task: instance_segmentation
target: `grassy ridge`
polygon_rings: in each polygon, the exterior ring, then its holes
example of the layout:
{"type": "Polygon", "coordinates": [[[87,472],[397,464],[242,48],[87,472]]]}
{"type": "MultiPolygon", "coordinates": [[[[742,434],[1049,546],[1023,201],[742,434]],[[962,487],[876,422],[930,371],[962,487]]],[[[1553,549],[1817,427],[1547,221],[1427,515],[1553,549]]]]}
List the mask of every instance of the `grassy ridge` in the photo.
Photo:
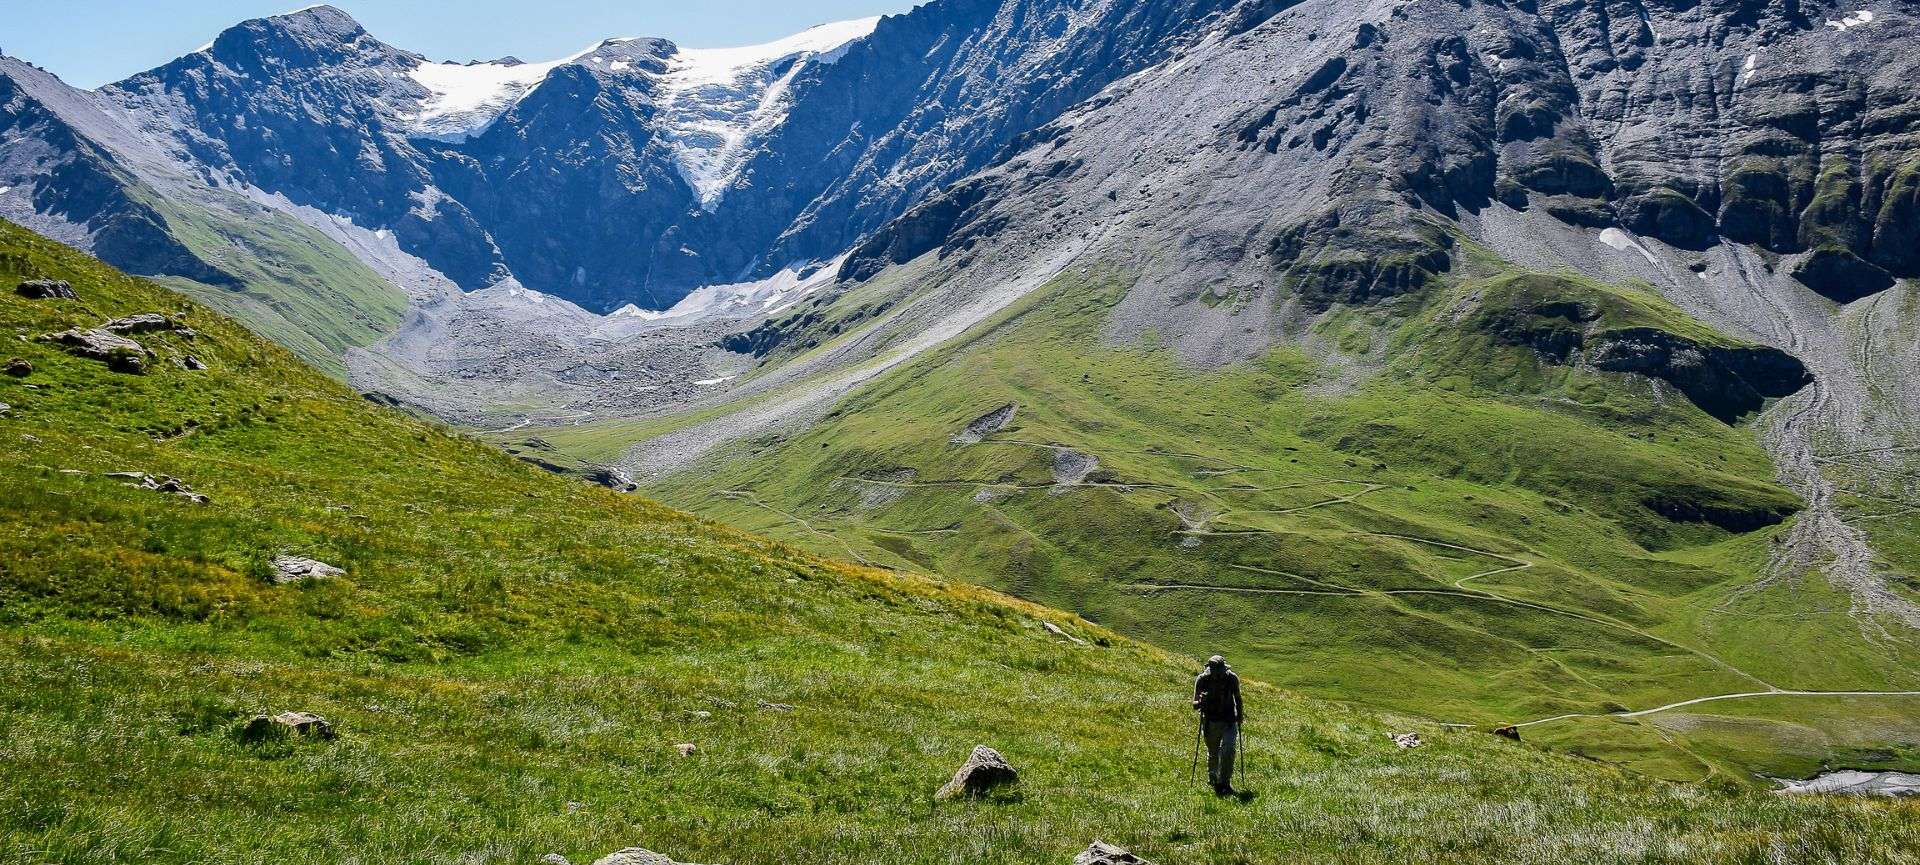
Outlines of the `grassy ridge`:
{"type": "Polygon", "coordinates": [[[373,343],[396,330],[407,309],[406,297],[337,244],[289,216],[249,202],[234,203],[249,214],[244,217],[209,208],[183,206],[159,197],[148,202],[165,215],[170,231],[195,254],[241,281],[239,288],[209,285],[173,276],[158,281],[242,322],[291,350],[304,361],[339,378],[346,374],[341,355],[348,349],[373,343]]]}
{"type": "MultiPolygon", "coordinates": [[[[1916,646],[1867,643],[1822,581],[1743,593],[1764,564],[1773,528],[1738,536],[1709,523],[1670,520],[1648,503],[1679,500],[1724,513],[1783,514],[1798,506],[1748,431],[1725,425],[1649,382],[1544,361],[1463,322],[1467,310],[1575,298],[1599,310],[1598,328],[1654,327],[1711,345],[1733,345],[1651,295],[1573,278],[1500,274],[1455,285],[1406,318],[1333,318],[1322,337],[1351,344],[1378,372],[1357,389],[1330,388],[1317,362],[1289,348],[1223,371],[1192,370],[1159,346],[1115,347],[1098,337],[1126,283],[1103,277],[1061,280],[962,341],[857,391],[821,426],[658,486],[666,500],[834,555],[966,578],[1078,613],[1124,633],[1196,655],[1224,648],[1258,676],[1315,693],[1478,724],[1649,707],[1710,694],[1779,688],[1914,689],[1916,646]],[[972,419],[1008,401],[1021,407],[1013,425],[972,446],[949,441],[972,419]],[[1070,450],[1099,458],[1099,468],[1080,485],[1055,485],[1055,454],[1070,450]]],[[[1677,778],[1804,769],[1830,756],[1865,766],[1915,767],[1911,750],[1872,750],[1900,739],[1818,720],[1821,747],[1759,755],[1753,748],[1694,746],[1643,720],[1629,735],[1584,742],[1576,729],[1547,735],[1574,750],[1677,778]]],[[[1913,714],[1913,701],[1886,700],[1876,712],[1913,714]]]]}
{"type": "Polygon", "coordinates": [[[30,335],[128,313],[186,308],[200,337],[146,336],[163,360],[149,376],[119,375],[31,340],[14,346],[35,372],[0,385],[0,582],[0,862],[527,861],[552,850],[583,860],[634,843],[704,862],[1060,863],[1098,836],[1164,862],[1750,861],[1769,852],[1802,861],[1898,862],[1920,839],[1914,804],[1786,799],[1721,788],[1675,788],[1493,738],[1298,698],[1254,684],[1253,800],[1220,802],[1186,786],[1188,664],[1074,618],[976,589],[842,565],[530,469],[486,447],[368,404],[268,343],[148,282],[122,277],[65,248],[0,224],[0,280],[46,276],[74,280],[81,302],[0,301],[5,327],[30,335]],[[932,804],[929,793],[976,742],[1001,747],[1026,773],[1021,787],[980,803],[932,804]],[[338,725],[338,741],[242,743],[232,730],[253,711],[318,710],[338,725]],[[262,578],[267,557],[306,553],[347,568],[344,578],[276,588],[262,578]],[[213,499],[207,506],[120,485],[98,473],[130,469],[179,476],[213,499]],[[1384,733],[1422,729],[1429,746],[1399,752],[1384,733]],[[190,374],[163,359],[189,350],[213,366],[190,374]],[[1064,642],[1041,627],[1046,620],[1087,642],[1064,642]]]}

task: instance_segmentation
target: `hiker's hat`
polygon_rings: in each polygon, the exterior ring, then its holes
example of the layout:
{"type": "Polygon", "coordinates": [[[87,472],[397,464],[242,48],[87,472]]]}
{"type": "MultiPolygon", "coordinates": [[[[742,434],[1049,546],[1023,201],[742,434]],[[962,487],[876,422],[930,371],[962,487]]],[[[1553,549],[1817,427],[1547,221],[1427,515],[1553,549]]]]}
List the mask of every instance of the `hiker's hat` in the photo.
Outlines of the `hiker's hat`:
{"type": "Polygon", "coordinates": [[[1215,655],[1211,657],[1207,661],[1208,666],[1221,667],[1226,665],[1226,659],[1220,655],[1215,655]]]}

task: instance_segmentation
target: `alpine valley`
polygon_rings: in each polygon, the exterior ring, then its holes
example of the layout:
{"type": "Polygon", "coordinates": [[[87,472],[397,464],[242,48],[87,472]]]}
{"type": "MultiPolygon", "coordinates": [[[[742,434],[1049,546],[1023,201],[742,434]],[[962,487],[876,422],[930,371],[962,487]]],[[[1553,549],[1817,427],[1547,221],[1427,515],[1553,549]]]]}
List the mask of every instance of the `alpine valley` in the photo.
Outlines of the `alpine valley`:
{"type": "MultiPolygon", "coordinates": [[[[1138,781],[1144,712],[1099,688],[1163,687],[1172,658],[1223,653],[1276,704],[1275,743],[1300,762],[1258,807],[1328,809],[1342,760],[1396,758],[1383,723],[1425,730],[1479,792],[1399,803],[1410,828],[1299,826],[1301,845],[1266,847],[1255,817],[1209,815],[1220,836],[1188,836],[1166,800],[1023,802],[1007,843],[966,861],[1063,861],[1054,832],[1109,831],[1168,861],[1904,861],[1893,825],[1918,826],[1912,804],[1779,798],[1781,780],[1920,773],[1920,51],[1920,1],[1886,0],[934,0],[903,14],[823,25],[764,46],[695,50],[658,38],[610,38],[563,59],[441,62],[388,44],[328,5],[236,24],[198,52],[98,90],[78,90],[26,61],[0,56],[0,219],[0,275],[67,279],[100,315],[190,309],[214,322],[193,360],[121,377],[35,340],[40,332],[99,324],[9,313],[35,374],[0,379],[0,448],[26,436],[181,466],[238,501],[305,496],[217,530],[212,515],[138,540],[151,501],[101,516],[115,540],[44,580],[34,565],[110,497],[61,472],[45,448],[15,452],[0,553],[0,628],[18,637],[0,678],[79,688],[51,656],[88,659],[132,693],[101,724],[154,710],[141,676],[222,677],[209,687],[295,693],[330,669],[339,706],[396,701],[417,676],[467,737],[473,706],[503,704],[537,797],[567,802],[561,755],[599,727],[551,729],[513,691],[540,675],[540,704],[608,718],[594,670],[647,680],[644,714],[684,717],[671,675],[700,676],[702,651],[751,684],[726,705],[764,706],[795,688],[826,703],[849,658],[883,658],[884,703],[977,732],[1018,727],[1064,692],[1018,684],[1051,675],[1100,711],[1082,732],[1022,732],[1138,781]],[[1499,772],[1593,802],[1538,847],[1484,848],[1453,829],[1490,819],[1499,772]],[[247,564],[291,538],[361,562],[350,582],[275,601],[247,564]],[[1661,846],[1615,842],[1606,819],[1697,827],[1693,795],[1749,815],[1661,846]],[[79,389],[116,387],[137,402],[93,415],[79,389]],[[275,455],[312,461],[308,474],[250,476],[275,455]],[[1019,675],[999,682],[987,668],[1005,640],[1019,675]],[[241,663],[268,663],[270,684],[234,684],[241,663]],[[615,562],[654,555],[638,591],[615,562]],[[88,568],[142,575],[115,589],[88,568]]],[[[766,755],[728,754],[731,785],[774,772],[778,789],[690,815],[669,793],[700,783],[675,761],[622,825],[665,819],[685,853],[735,861],[937,861],[997,819],[989,809],[926,823],[921,850],[889,820],[925,808],[893,773],[952,743],[916,724],[886,731],[854,700],[787,724],[766,755]],[[886,817],[831,795],[853,735],[887,740],[886,817]],[[737,806],[769,837],[736,842],[722,825],[737,806]],[[819,809],[861,814],[839,835],[822,822],[819,809]]],[[[124,801],[102,791],[85,808],[1,811],[78,850],[124,801]]],[[[0,705],[0,730],[39,730],[64,710],[24,698],[0,705]]],[[[333,765],[343,809],[389,741],[333,765]]],[[[397,859],[435,858],[424,835],[384,838],[397,859]]],[[[61,758],[0,748],[0,766],[61,758]]],[[[492,837],[502,860],[540,852],[492,837]]],[[[254,758],[220,744],[223,773],[254,758]]]]}

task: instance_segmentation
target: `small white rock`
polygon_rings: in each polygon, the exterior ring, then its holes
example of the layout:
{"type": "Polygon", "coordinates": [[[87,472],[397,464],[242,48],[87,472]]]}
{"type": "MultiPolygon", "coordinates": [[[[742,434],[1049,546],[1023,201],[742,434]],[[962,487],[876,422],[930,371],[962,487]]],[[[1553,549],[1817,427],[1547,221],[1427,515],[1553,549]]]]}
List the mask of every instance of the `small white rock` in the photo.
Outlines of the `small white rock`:
{"type": "Polygon", "coordinates": [[[272,579],[275,584],[284,584],[298,582],[310,579],[338,577],[346,575],[345,570],[313,559],[294,556],[279,556],[272,561],[274,572],[272,579]]]}

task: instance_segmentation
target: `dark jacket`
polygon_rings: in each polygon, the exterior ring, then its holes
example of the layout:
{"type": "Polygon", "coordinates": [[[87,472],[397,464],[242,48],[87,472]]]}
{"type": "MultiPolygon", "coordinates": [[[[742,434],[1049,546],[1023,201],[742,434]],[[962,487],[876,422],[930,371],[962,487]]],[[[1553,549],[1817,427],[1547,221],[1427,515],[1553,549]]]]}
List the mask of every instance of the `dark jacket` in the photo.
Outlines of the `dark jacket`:
{"type": "Polygon", "coordinates": [[[1194,705],[1205,720],[1241,722],[1244,717],[1238,676],[1229,669],[1215,670],[1209,669],[1202,672],[1196,680],[1195,686],[1194,705]]]}

